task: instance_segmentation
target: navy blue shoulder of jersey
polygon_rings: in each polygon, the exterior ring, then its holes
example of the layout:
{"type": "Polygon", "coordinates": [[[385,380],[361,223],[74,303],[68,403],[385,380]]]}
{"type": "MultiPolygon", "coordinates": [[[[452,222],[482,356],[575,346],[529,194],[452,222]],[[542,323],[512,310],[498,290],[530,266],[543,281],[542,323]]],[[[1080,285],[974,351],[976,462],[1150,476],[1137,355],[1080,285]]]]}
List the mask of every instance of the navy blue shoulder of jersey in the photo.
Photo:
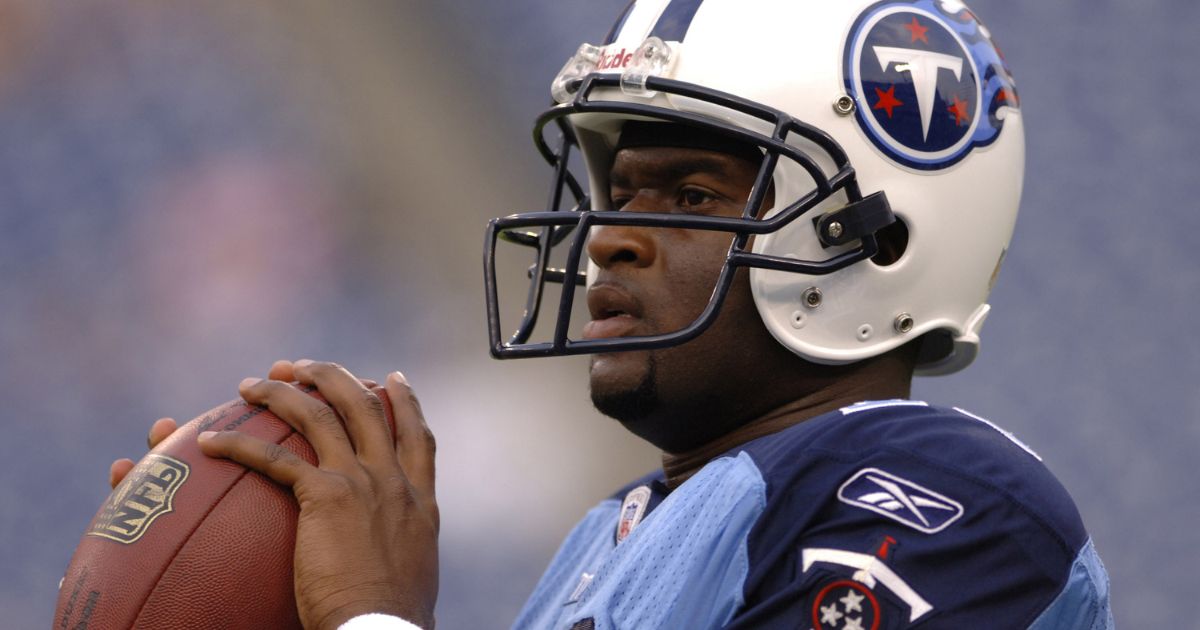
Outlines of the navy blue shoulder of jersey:
{"type": "Polygon", "coordinates": [[[1063,593],[1081,551],[1091,543],[1071,498],[1033,451],[991,423],[961,410],[940,408],[913,401],[884,401],[840,409],[737,448],[752,458],[766,482],[767,505],[748,538],[750,569],[744,584],[745,605],[732,622],[737,627],[774,627],[785,619],[805,619],[815,628],[843,628],[852,621],[865,627],[994,627],[998,619],[1007,627],[1028,627],[1063,593]]]}

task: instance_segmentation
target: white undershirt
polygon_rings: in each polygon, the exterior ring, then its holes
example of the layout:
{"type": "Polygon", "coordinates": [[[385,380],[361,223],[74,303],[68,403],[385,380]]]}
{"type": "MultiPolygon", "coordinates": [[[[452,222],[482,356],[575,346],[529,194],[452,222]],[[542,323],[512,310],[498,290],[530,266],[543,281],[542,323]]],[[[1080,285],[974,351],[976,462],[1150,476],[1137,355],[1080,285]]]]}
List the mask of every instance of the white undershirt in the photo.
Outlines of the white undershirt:
{"type": "Polygon", "coordinates": [[[340,625],[338,630],[421,630],[420,627],[399,617],[377,613],[371,613],[357,616],[340,625]]]}

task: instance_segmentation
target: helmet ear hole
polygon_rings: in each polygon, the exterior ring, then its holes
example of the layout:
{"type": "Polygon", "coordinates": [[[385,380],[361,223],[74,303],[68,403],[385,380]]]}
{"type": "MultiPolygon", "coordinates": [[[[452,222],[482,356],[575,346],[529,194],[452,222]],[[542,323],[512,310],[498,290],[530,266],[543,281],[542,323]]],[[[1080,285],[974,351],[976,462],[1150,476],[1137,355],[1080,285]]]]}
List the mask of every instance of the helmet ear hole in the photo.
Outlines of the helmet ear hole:
{"type": "Polygon", "coordinates": [[[885,267],[892,265],[902,257],[907,248],[909,240],[909,232],[905,222],[898,214],[895,222],[876,232],[876,237],[878,245],[878,252],[870,260],[878,266],[885,267]]]}

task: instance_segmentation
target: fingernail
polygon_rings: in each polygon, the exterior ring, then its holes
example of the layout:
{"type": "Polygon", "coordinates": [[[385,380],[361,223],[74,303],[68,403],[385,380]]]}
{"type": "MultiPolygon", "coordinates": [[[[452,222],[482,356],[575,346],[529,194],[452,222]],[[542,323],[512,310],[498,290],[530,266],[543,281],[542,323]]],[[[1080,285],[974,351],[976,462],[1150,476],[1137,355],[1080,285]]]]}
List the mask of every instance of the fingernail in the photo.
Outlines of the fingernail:
{"type": "Polygon", "coordinates": [[[313,364],[313,361],[308,359],[302,359],[297,361],[292,365],[296,368],[305,368],[313,364]]]}
{"type": "Polygon", "coordinates": [[[204,431],[199,434],[197,439],[201,442],[207,441],[216,435],[216,432],[212,431],[204,431]]]}
{"type": "Polygon", "coordinates": [[[399,371],[395,371],[389,374],[389,378],[400,384],[408,385],[408,382],[405,376],[399,371]]]}
{"type": "Polygon", "coordinates": [[[255,386],[263,380],[260,378],[253,377],[249,377],[242,380],[239,384],[239,389],[246,389],[255,386]]]}

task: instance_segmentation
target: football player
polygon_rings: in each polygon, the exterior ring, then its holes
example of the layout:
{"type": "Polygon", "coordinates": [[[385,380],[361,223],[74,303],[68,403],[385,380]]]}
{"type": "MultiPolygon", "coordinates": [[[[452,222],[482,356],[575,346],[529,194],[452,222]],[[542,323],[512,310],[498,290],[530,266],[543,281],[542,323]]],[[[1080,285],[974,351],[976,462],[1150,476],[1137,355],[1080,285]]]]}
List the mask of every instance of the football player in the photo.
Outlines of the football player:
{"type": "MultiPolygon", "coordinates": [[[[492,354],[501,358],[589,353],[592,403],[664,452],[662,469],[628,485],[587,513],[566,539],[514,624],[522,628],[1112,628],[1106,574],[1071,499],[1034,451],[989,421],[964,410],[909,399],[912,376],[954,373],[973,362],[989,307],[986,301],[1013,232],[1023,175],[1023,118],[1014,81],[988,30],[959,0],[634,0],[601,43],[581,46],[551,84],[556,105],[538,119],[537,147],[555,170],[555,189],[546,211],[498,218],[489,225],[485,266],[492,354]],[[508,242],[532,248],[525,314],[511,337],[503,337],[495,250],[508,242]],[[576,331],[570,317],[576,295],[584,296],[592,319],[576,331]],[[539,335],[538,314],[555,306],[548,329],[539,335]],[[576,178],[572,160],[577,153],[587,177],[576,178]]],[[[399,431],[389,440],[381,403],[360,380],[333,363],[281,361],[263,379],[244,380],[240,394],[291,422],[314,445],[322,464],[313,468],[283,448],[234,432],[201,434],[203,452],[237,461],[293,488],[301,506],[295,573],[301,618],[309,627],[400,628],[432,626],[437,577],[433,442],[411,390],[399,372],[385,380],[399,431]],[[293,383],[318,387],[328,405],[301,392],[293,383]]],[[[152,427],[152,444],[175,426],[167,419],[152,427]]],[[[132,463],[113,464],[116,481],[132,463]]]]}

